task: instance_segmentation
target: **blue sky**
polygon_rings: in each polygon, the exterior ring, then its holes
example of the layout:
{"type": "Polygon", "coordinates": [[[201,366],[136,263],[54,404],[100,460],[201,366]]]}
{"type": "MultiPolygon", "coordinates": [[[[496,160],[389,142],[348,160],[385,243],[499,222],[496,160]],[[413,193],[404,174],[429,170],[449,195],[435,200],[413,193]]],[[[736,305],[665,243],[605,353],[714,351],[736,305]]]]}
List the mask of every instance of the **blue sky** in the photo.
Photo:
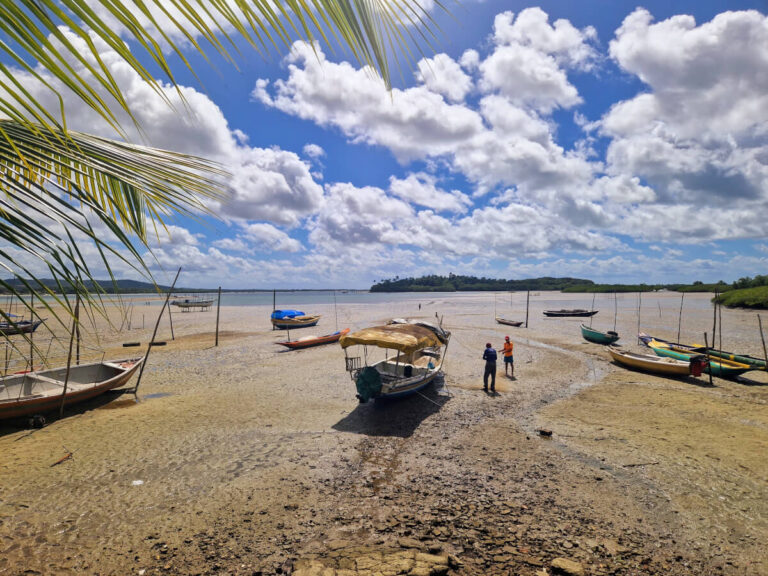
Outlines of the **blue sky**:
{"type": "MultiPolygon", "coordinates": [[[[104,49],[103,53],[144,126],[144,143],[214,158],[231,170],[231,199],[211,207],[219,218],[172,219],[168,237],[153,239],[154,271],[161,282],[182,265],[181,285],[192,287],[258,288],[369,287],[374,279],[449,272],[515,279],[542,276],[576,276],[603,282],[680,282],[729,280],[766,273],[768,258],[768,10],[765,2],[537,2],[465,1],[446,14],[424,0],[441,30],[433,50],[425,49],[425,60],[395,72],[391,94],[347,55],[320,45],[317,54],[304,42],[266,59],[245,47],[237,69],[218,60],[214,69],[193,56],[202,85],[174,61],[190,109],[182,114],[169,108],[104,49]]],[[[100,120],[65,93],[70,127],[112,137],[100,120]]],[[[42,87],[19,75],[43,99],[42,87]]]]}

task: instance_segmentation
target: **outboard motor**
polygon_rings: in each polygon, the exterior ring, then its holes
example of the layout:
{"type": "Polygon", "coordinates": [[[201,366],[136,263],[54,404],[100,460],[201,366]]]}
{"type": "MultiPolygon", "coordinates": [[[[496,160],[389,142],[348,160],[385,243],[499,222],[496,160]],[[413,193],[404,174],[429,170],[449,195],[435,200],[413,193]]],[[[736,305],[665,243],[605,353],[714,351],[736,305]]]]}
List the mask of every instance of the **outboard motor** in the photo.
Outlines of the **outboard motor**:
{"type": "Polygon", "coordinates": [[[708,363],[707,357],[704,355],[699,355],[691,357],[690,362],[690,374],[697,377],[701,376],[708,363]]]}

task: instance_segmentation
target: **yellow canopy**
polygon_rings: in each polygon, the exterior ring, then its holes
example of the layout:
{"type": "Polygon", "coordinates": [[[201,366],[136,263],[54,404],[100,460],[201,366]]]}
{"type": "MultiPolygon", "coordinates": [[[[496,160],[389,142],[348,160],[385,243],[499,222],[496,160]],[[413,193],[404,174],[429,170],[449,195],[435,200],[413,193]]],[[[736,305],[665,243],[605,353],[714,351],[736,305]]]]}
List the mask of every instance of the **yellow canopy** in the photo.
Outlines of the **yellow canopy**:
{"type": "Polygon", "coordinates": [[[441,342],[432,330],[415,324],[391,324],[389,325],[370,327],[341,337],[339,341],[342,348],[346,348],[353,345],[374,345],[378,347],[397,350],[404,353],[410,353],[424,348],[442,346],[441,342]]]}

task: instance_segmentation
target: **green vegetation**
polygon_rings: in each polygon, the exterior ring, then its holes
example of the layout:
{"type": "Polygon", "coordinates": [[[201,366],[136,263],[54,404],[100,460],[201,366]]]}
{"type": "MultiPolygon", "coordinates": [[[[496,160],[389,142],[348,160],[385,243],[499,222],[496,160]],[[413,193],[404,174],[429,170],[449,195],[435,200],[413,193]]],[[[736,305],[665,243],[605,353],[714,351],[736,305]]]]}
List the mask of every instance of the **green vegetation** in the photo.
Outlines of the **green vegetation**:
{"type": "Polygon", "coordinates": [[[589,280],[570,278],[555,278],[549,277],[521,280],[511,280],[488,278],[478,278],[470,276],[455,275],[451,273],[448,277],[433,275],[416,278],[402,278],[396,277],[390,280],[383,280],[373,285],[369,291],[374,292],[443,292],[466,291],[512,291],[535,290],[564,290],[571,286],[587,286],[593,284],[589,280]]]}
{"type": "Polygon", "coordinates": [[[740,307],[762,309],[768,309],[768,286],[760,286],[758,287],[732,290],[723,294],[718,295],[716,301],[727,307],[740,307]]]}
{"type": "Polygon", "coordinates": [[[706,284],[700,281],[697,281],[692,284],[654,284],[650,285],[646,284],[589,284],[572,286],[562,290],[563,292],[574,293],[590,292],[601,293],[615,293],[648,292],[653,291],[664,290],[680,292],[724,292],[734,288],[722,281],[715,283],[706,284]]]}

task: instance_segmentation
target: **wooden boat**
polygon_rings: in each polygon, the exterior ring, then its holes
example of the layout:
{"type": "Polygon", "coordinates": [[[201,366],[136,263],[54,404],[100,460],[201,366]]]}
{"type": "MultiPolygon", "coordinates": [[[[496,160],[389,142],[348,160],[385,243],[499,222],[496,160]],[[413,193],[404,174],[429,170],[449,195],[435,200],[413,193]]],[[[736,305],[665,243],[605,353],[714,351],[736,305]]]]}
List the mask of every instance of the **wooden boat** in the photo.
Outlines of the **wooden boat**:
{"type": "Polygon", "coordinates": [[[547,310],[543,312],[544,315],[550,317],[589,317],[597,314],[598,310],[570,309],[562,309],[560,310],[547,310]]]}
{"type": "Polygon", "coordinates": [[[318,322],[321,316],[319,315],[306,315],[303,311],[295,310],[274,310],[271,316],[271,321],[274,327],[280,329],[291,329],[315,326],[318,322]]]}
{"type": "Polygon", "coordinates": [[[516,321],[507,319],[500,317],[496,316],[498,317],[495,317],[496,322],[502,324],[517,327],[521,326],[523,323],[523,321],[516,321]]]}
{"type": "Polygon", "coordinates": [[[706,357],[694,357],[687,361],[666,357],[662,357],[655,355],[641,354],[619,349],[613,346],[608,346],[607,348],[614,361],[627,367],[651,373],[672,376],[686,376],[691,375],[700,376],[706,362],[706,357]]]}
{"type": "MultiPolygon", "coordinates": [[[[697,352],[685,347],[680,347],[668,342],[656,339],[645,334],[640,334],[640,339],[658,355],[683,360],[688,360],[694,356],[700,356],[701,352],[697,352]]],[[[733,378],[748,371],[755,369],[750,365],[721,358],[714,358],[710,357],[709,366],[705,367],[704,371],[709,373],[711,371],[712,375],[724,378],[733,378]]]]}
{"type": "Polygon", "coordinates": [[[201,298],[190,298],[188,299],[184,299],[174,300],[169,303],[172,305],[183,309],[202,308],[208,308],[213,304],[214,300],[213,298],[199,299],[201,298]]]}
{"type": "Polygon", "coordinates": [[[744,364],[750,365],[755,370],[766,370],[766,360],[762,358],[758,358],[753,356],[728,352],[698,344],[690,345],[672,342],[656,337],[652,337],[644,333],[640,333],[639,338],[644,341],[652,339],[672,345],[679,348],[702,354],[708,354],[715,357],[733,361],[744,364]]]}
{"type": "Polygon", "coordinates": [[[279,342],[277,343],[279,344],[293,350],[306,348],[336,342],[340,339],[340,337],[347,334],[351,330],[348,328],[323,336],[306,336],[293,341],[279,342]]]}
{"type": "MultiPolygon", "coordinates": [[[[57,410],[61,404],[67,369],[63,367],[14,375],[0,379],[0,419],[8,419],[57,410]]],[[[65,405],[72,405],[92,398],[112,389],[125,385],[136,372],[144,361],[144,357],[113,361],[105,361],[75,366],[71,366],[64,401],[65,405]]]]}
{"type": "MultiPolygon", "coordinates": [[[[341,337],[340,344],[345,351],[346,368],[356,385],[358,399],[362,403],[372,399],[395,398],[416,393],[431,383],[441,370],[445,352],[450,338],[450,333],[437,326],[420,322],[418,323],[396,323],[367,328],[341,337]],[[376,347],[384,351],[384,359],[369,365],[361,366],[361,356],[349,356],[348,347],[355,346],[376,347]],[[389,356],[390,351],[394,351],[394,357],[389,356]]],[[[373,357],[373,353],[364,354],[366,362],[373,357]]]]}
{"type": "Polygon", "coordinates": [[[8,336],[22,334],[33,333],[45,320],[29,321],[31,320],[22,320],[20,321],[0,322],[0,335],[8,336]]]}
{"type": "Polygon", "coordinates": [[[619,336],[617,332],[614,331],[602,332],[589,327],[584,324],[581,324],[581,332],[583,337],[588,341],[599,344],[609,345],[619,340],[619,336]]]}

